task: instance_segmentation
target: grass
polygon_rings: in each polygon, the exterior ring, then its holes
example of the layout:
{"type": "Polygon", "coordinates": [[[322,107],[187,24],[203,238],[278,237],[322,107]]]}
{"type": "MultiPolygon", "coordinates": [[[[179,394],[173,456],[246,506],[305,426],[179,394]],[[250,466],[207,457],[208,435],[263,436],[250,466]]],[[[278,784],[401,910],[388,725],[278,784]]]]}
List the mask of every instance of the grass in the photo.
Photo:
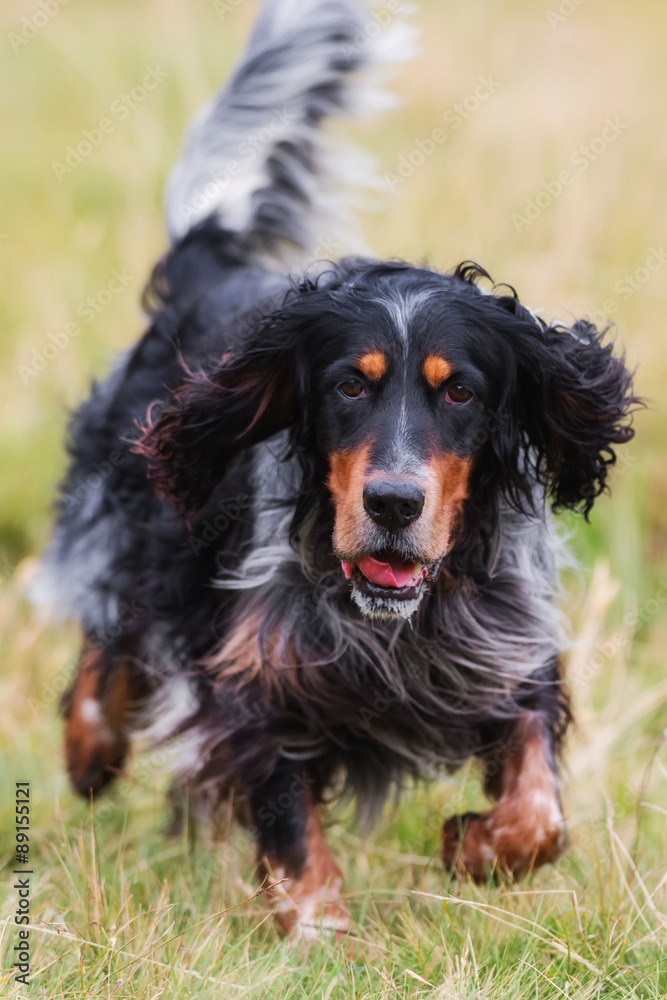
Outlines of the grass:
{"type": "Polygon", "coordinates": [[[335,814],[329,838],[343,865],[359,941],[356,956],[325,945],[303,958],[279,937],[252,885],[252,855],[235,830],[228,845],[170,839],[158,762],[139,758],[111,801],[90,808],[73,797],[64,778],[56,704],[76,655],[75,629],[46,623],[24,598],[36,556],[48,537],[50,500],[65,462],[62,444],[67,411],[141,330],[138,292],[165,243],[160,197],[184,124],[230,68],[257,10],[254,0],[227,6],[159,0],[98,4],[85,0],[63,6],[23,45],[15,37],[40,7],[10,0],[4,5],[0,88],[4,125],[1,232],[0,449],[0,761],[5,778],[0,808],[3,874],[0,882],[1,996],[25,995],[10,973],[17,933],[10,861],[14,838],[14,781],[32,782],[32,996],[78,1000],[84,997],[454,998],[661,997],[667,994],[667,747],[662,736],[667,710],[664,652],[667,629],[661,581],[667,579],[667,472],[662,455],[667,419],[660,404],[667,386],[667,357],[662,326],[667,268],[639,271],[667,234],[667,206],[661,185],[667,148],[659,126],[664,111],[666,8],[655,0],[641,0],[631,8],[588,0],[559,22],[528,0],[455,4],[422,3],[424,53],[400,74],[403,108],[376,124],[352,129],[379,157],[382,173],[392,173],[445,121],[448,137],[363,222],[368,241],[380,254],[428,261],[445,269],[465,258],[477,259],[499,280],[511,281],[527,303],[563,317],[608,311],[639,370],[638,389],[652,401],[613,479],[613,499],[601,499],[588,525],[572,523],[573,543],[585,571],[569,584],[566,605],[576,642],[568,663],[578,722],[568,744],[564,792],[572,843],[560,863],[517,886],[477,887],[449,882],[436,859],[442,818],[482,802],[475,770],[410,792],[370,838],[363,838],[345,807],[335,814]],[[619,119],[622,130],[528,226],[511,221],[569,164],[571,155],[600,136],[607,118],[619,119]],[[52,165],[106,116],[114,127],[83,161],[59,180],[52,165]],[[125,118],[112,109],[122,93],[140,83],[151,66],[167,75],[125,118]],[[455,105],[473,95],[481,75],[500,84],[454,129],[455,105]],[[105,294],[114,269],[130,276],[118,294],[105,294]],[[67,340],[62,332],[74,320],[80,332],[67,340]]]}

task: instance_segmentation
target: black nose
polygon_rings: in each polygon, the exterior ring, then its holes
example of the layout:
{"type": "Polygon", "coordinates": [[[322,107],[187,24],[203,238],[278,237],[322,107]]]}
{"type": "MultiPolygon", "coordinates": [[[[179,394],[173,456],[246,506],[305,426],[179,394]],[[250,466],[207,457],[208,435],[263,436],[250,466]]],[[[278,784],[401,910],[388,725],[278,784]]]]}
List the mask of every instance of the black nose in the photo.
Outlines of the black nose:
{"type": "Polygon", "coordinates": [[[372,481],[364,487],[363,496],[364,507],[368,515],[378,524],[390,530],[402,528],[418,518],[422,512],[425,496],[424,491],[414,483],[381,479],[372,481]]]}

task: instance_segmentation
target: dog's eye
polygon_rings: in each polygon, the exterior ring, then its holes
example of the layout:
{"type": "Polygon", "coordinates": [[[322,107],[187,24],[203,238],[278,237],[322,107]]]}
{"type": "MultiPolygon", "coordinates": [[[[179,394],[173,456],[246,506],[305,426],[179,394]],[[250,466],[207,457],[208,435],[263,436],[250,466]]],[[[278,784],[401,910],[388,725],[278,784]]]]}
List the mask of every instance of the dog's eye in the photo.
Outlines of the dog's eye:
{"type": "Polygon", "coordinates": [[[448,403],[459,404],[465,403],[471,398],[472,394],[462,383],[454,383],[448,387],[445,397],[445,399],[448,403]]]}
{"type": "Polygon", "coordinates": [[[354,399],[363,398],[365,395],[365,386],[358,380],[351,380],[340,383],[338,389],[341,394],[347,398],[354,399]]]}

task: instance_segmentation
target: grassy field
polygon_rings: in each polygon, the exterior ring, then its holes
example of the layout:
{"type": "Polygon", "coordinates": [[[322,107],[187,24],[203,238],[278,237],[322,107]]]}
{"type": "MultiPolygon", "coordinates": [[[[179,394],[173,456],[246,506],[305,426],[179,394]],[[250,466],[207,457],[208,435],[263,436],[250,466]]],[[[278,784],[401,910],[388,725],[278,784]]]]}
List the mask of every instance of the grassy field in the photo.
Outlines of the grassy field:
{"type": "Polygon", "coordinates": [[[564,599],[576,641],[568,663],[578,723],[568,743],[564,792],[572,844],[560,863],[520,884],[478,888],[449,882],[436,858],[443,817],[482,802],[475,770],[410,793],[372,836],[363,838],[346,810],[337,813],[329,836],[344,869],[359,942],[354,956],[325,945],[304,958],[280,939],[252,885],[252,853],[232,829],[225,846],[168,837],[159,761],[138,759],[109,802],[90,808],[72,796],[64,776],[57,702],[76,657],[77,635],[69,625],[50,625],[26,603],[24,592],[49,531],[49,503],[65,464],[62,443],[67,411],[143,327],[138,297],[153,261],[165,248],[161,193],[185,123],[228,71],[253,19],[256,0],[117,0],[113,3],[4,0],[1,26],[0,95],[4,122],[0,226],[0,412],[0,766],[1,772],[0,995],[57,998],[441,998],[664,997],[667,991],[667,676],[664,667],[667,585],[666,349],[664,327],[667,227],[665,110],[667,7],[656,0],[612,5],[596,0],[537,4],[522,0],[422,4],[423,54],[404,68],[395,86],[405,104],[390,117],[354,130],[376,154],[386,183],[379,210],[362,213],[366,238],[379,254],[427,261],[444,269],[472,257],[547,315],[606,315],[615,322],[651,408],[637,417],[637,433],[613,476],[613,498],[601,498],[588,525],[572,522],[573,543],[584,568],[564,599]],[[32,784],[32,981],[28,990],[13,981],[17,890],[13,888],[14,782],[32,784]],[[78,165],[67,152],[106,118],[112,124],[78,165]],[[131,106],[122,99],[151,72],[156,86],[131,106]],[[567,168],[574,179],[558,192],[558,176],[567,168]]]}

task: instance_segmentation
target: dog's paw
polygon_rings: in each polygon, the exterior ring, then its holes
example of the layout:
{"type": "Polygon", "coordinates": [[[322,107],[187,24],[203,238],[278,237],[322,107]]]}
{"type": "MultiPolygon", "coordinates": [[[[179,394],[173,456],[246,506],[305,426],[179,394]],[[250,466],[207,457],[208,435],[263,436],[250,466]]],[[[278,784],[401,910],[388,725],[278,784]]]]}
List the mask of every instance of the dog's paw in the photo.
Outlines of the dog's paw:
{"type": "Polygon", "coordinates": [[[490,844],[485,825],[488,814],[469,813],[453,816],[445,822],[443,830],[443,860],[446,868],[471,877],[478,882],[484,882],[497,863],[497,858],[490,844]]]}
{"type": "Polygon", "coordinates": [[[306,952],[310,946],[326,941],[340,945],[344,944],[352,925],[352,918],[346,903],[339,896],[342,880],[332,882],[326,886],[317,887],[305,894],[298,880],[288,879],[284,883],[276,885],[268,894],[277,921],[288,937],[290,942],[302,952],[306,952]]]}
{"type": "Polygon", "coordinates": [[[347,938],[352,926],[351,915],[346,905],[339,900],[327,903],[317,911],[309,912],[301,909],[290,914],[277,914],[281,926],[288,932],[290,943],[297,947],[300,952],[305,953],[309,948],[322,942],[329,942],[346,948],[349,955],[353,954],[354,946],[347,938]]]}
{"type": "Polygon", "coordinates": [[[91,792],[97,796],[115,778],[124,765],[127,749],[127,742],[121,736],[105,733],[82,724],[69,726],[65,750],[67,770],[74,789],[81,795],[87,798],[91,792]]]}
{"type": "Polygon", "coordinates": [[[541,809],[528,813],[506,802],[501,802],[486,813],[469,813],[452,817],[445,823],[443,833],[443,858],[446,868],[470,877],[479,884],[485,882],[489,876],[504,873],[512,878],[517,878],[544,864],[556,862],[565,844],[565,828],[560,810],[554,810],[546,816],[541,809]]]}

